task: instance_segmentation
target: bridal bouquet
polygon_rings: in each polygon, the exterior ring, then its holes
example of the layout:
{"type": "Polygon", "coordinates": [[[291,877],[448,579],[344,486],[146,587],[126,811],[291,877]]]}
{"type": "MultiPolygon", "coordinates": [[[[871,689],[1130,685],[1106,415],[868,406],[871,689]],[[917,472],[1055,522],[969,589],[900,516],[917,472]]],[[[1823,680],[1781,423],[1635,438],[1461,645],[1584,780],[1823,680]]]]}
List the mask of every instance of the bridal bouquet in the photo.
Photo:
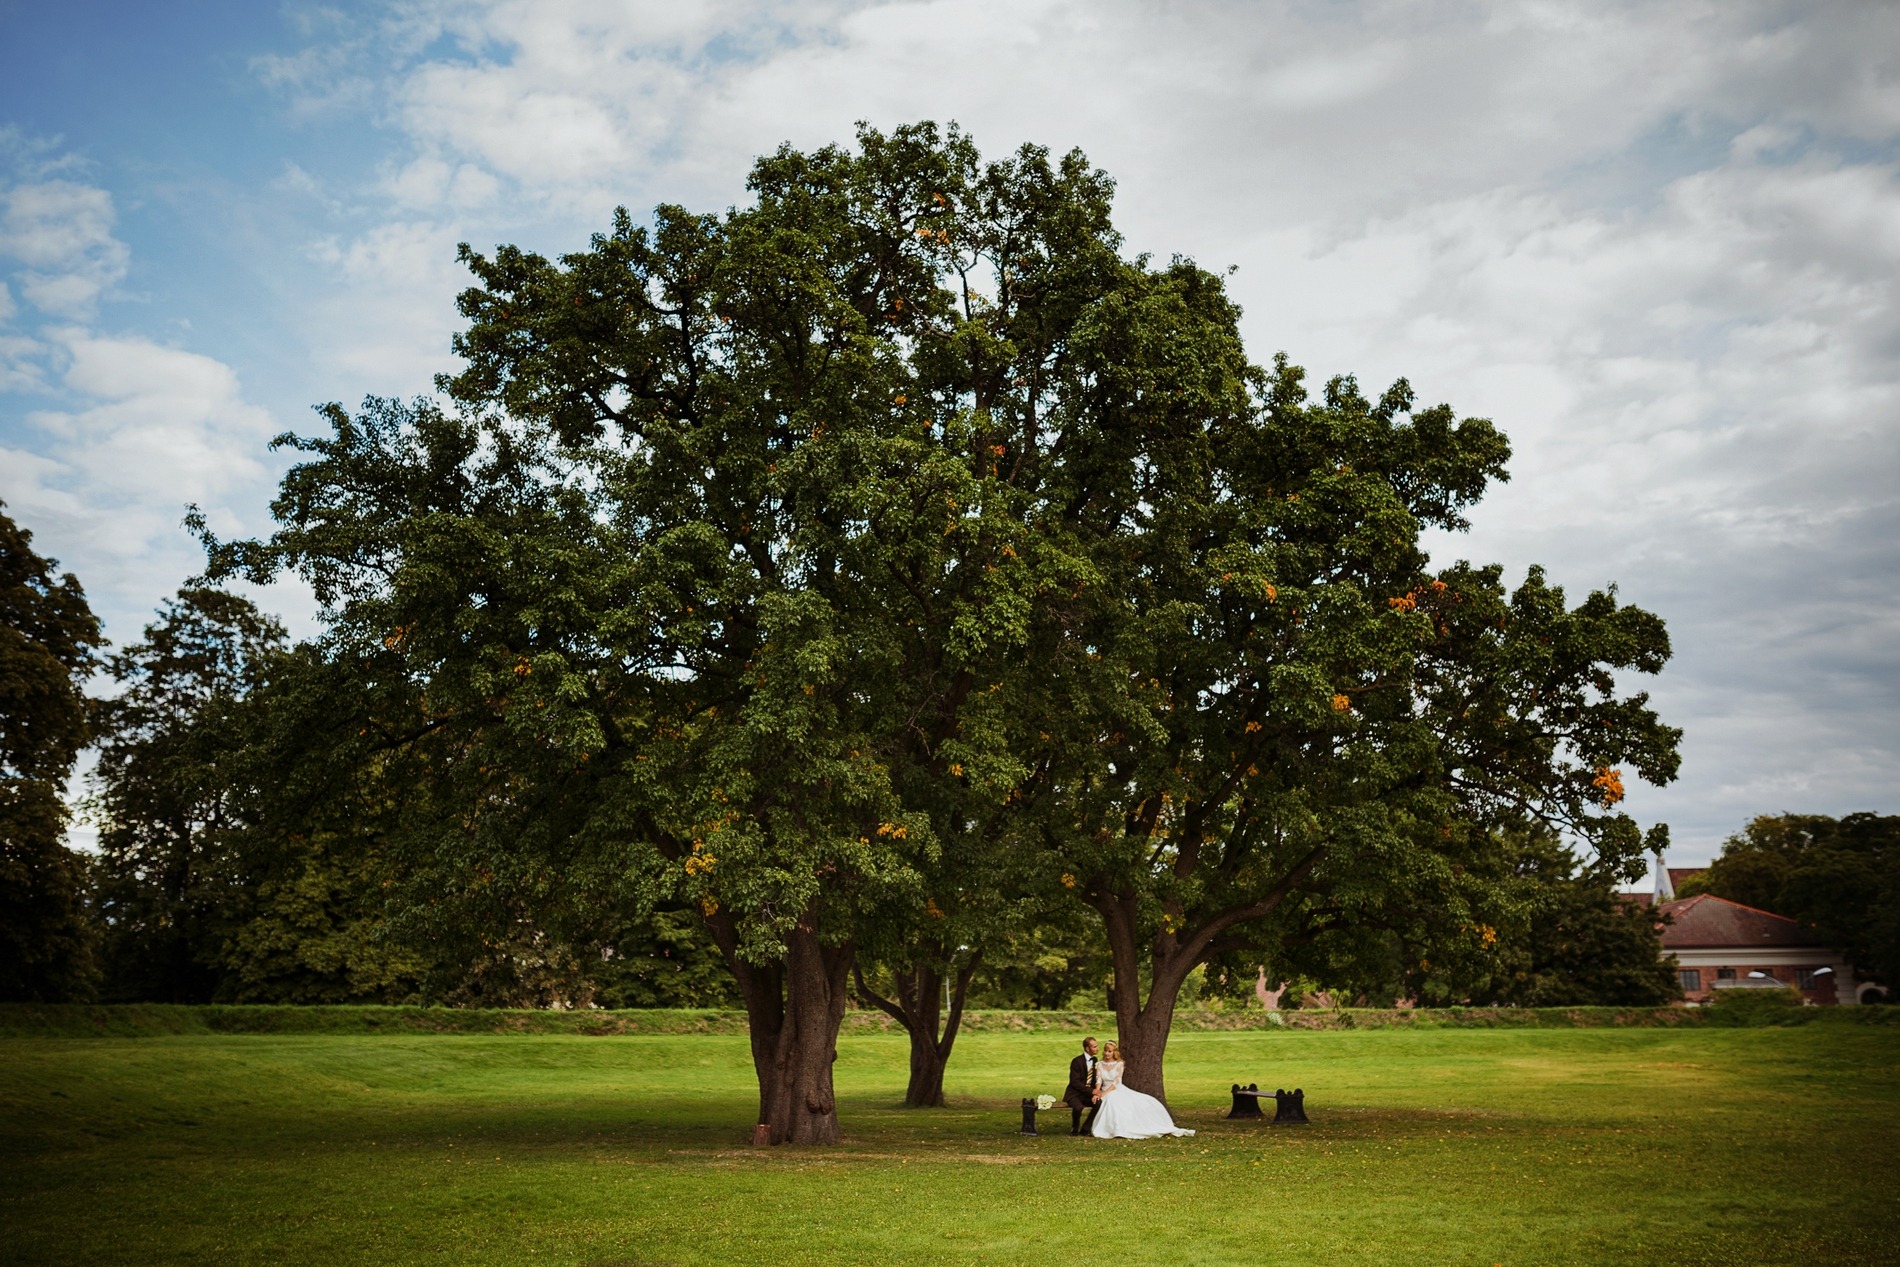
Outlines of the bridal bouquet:
{"type": "Polygon", "coordinates": [[[1043,1094],[1036,1097],[1035,1102],[1037,1106],[1038,1110],[1045,1111],[1053,1108],[1057,1101],[1053,1095],[1043,1094]]]}

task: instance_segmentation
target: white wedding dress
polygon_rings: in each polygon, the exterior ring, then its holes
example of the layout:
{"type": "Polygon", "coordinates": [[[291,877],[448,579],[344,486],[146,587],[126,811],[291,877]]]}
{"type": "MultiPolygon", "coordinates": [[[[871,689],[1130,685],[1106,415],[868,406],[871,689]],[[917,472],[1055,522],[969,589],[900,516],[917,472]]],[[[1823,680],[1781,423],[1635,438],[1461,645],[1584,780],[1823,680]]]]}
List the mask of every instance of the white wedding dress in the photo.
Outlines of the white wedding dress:
{"type": "Polygon", "coordinates": [[[1090,1133],[1096,1138],[1121,1138],[1142,1139],[1163,1136],[1194,1136],[1194,1130],[1176,1127],[1165,1106],[1156,1098],[1121,1085],[1124,1061],[1101,1061],[1097,1067],[1097,1085],[1104,1090],[1090,1133]]]}

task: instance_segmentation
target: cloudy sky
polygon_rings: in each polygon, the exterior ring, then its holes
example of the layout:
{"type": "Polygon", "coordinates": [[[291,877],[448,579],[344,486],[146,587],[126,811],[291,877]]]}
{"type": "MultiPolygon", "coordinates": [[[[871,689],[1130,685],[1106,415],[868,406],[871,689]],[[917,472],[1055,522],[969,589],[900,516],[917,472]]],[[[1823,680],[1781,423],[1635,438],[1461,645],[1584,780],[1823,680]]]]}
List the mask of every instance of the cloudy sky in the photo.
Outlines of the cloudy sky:
{"type": "MultiPolygon", "coordinates": [[[[1129,248],[1230,266],[1256,360],[1283,349],[1318,378],[1349,371],[1374,388],[1405,374],[1424,398],[1495,419],[1514,441],[1513,476],[1437,554],[1548,567],[1575,597],[1606,584],[1668,619],[1677,657],[1652,688],[1668,720],[1687,728],[1681,780],[1631,794],[1640,816],[1673,824],[1677,865],[1706,860],[1752,814],[1900,809],[1900,5],[1813,2],[1235,3],[1110,0],[759,0],[428,0],[383,4],[178,0],[0,0],[0,500],[86,586],[113,639],[127,642],[199,561],[178,520],[197,501],[221,533],[262,533],[282,458],[266,448],[276,432],[313,427],[312,403],[421,392],[450,361],[456,242],[514,242],[550,254],[582,246],[619,205],[721,208],[739,200],[750,157],[776,146],[848,140],[854,121],[960,120],[992,154],[1026,141],[1085,152],[1116,178],[1129,248]]],[[[308,600],[284,589],[267,601],[307,632],[308,600]]]]}

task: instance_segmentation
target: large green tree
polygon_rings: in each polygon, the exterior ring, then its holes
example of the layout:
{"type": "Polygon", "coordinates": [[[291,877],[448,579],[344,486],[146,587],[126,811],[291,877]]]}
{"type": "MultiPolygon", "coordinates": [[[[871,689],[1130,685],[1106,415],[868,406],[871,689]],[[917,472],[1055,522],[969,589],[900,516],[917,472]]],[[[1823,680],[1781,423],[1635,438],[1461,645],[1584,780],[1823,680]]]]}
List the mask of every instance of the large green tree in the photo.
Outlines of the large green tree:
{"type": "Polygon", "coordinates": [[[1168,1020],[1187,975],[1215,956],[1276,953],[1410,909],[1463,933],[1481,924],[1483,887],[1467,879],[1503,806],[1562,818],[1615,860],[1635,847],[1633,828],[1612,812],[1621,760],[1666,779],[1674,744],[1638,700],[1612,699],[1611,668],[1654,669],[1667,652],[1659,622],[1601,595],[1571,611],[1538,574],[1508,598],[1494,569],[1427,570],[1418,532],[1455,523],[1505,458],[1491,426],[1412,406],[1402,385],[1371,405],[1344,379],[1308,403],[1295,367],[1250,365],[1221,279],[1188,262],[1127,258],[1111,221],[1111,182],[1076,153],[1056,161],[1035,147],[987,164],[958,132],[919,125],[806,154],[786,147],[755,165],[751,204],[714,217],[661,206],[648,229],[619,212],[611,232],[558,262],[511,247],[463,256],[479,283],[462,297],[464,370],[438,381],[455,409],[372,402],[358,415],[330,407],[331,436],[291,441],[310,456],[286,477],[273,539],[212,549],[219,570],[302,571],[325,604],[334,651],[413,709],[385,738],[425,791],[407,808],[445,892],[539,897],[605,884],[698,907],[748,1009],[765,1138],[806,1143],[837,1138],[830,1065],[854,964],[908,983],[892,1001],[913,1033],[913,1087],[939,1082],[947,1037],[933,1000],[1033,902],[1084,897],[1107,929],[1134,1084],[1158,1091],[1168,1020]]]}
{"type": "Polygon", "coordinates": [[[1053,913],[1035,869],[1038,859],[1019,850],[1008,822],[1017,807],[1011,797],[961,813],[954,807],[934,817],[940,847],[914,859],[919,882],[908,904],[864,925],[858,938],[852,977],[857,1001],[892,1016],[910,1037],[910,1074],[905,1100],[908,1107],[940,1106],[944,1101],[944,1078],[973,981],[988,955],[1020,940],[1053,913]]]}
{"type": "Polygon", "coordinates": [[[78,581],[32,549],[31,535],[0,509],[0,1000],[60,1001],[88,997],[94,986],[93,934],[85,911],[86,865],[62,840],[69,815],[64,799],[64,784],[89,733],[83,686],[104,640],[78,581]]]}
{"type": "MultiPolygon", "coordinates": [[[[331,409],[332,437],[296,442],[315,456],[288,476],[271,542],[213,550],[222,568],[303,570],[326,605],[334,636],[376,674],[416,686],[422,706],[397,741],[435,782],[434,855],[495,888],[639,876],[649,901],[683,898],[698,906],[749,1011],[763,1132],[776,1143],[836,1139],[831,1067],[857,941],[887,919],[932,918],[922,862],[954,854],[960,833],[981,829],[1014,780],[1003,680],[1024,674],[1019,635],[1038,585],[994,436],[937,369],[981,300],[951,285],[961,251],[953,206],[968,199],[976,158],[966,141],[923,128],[863,136],[861,151],[780,152],[757,165],[754,206],[713,218],[662,207],[650,232],[621,215],[613,233],[557,263],[511,249],[465,257],[482,284],[464,296],[466,371],[443,383],[462,412],[374,404],[357,418],[331,409]]],[[[1034,153],[1020,165],[1027,182],[1090,181],[1086,167],[1058,176],[1034,153]]]]}
{"type": "Polygon", "coordinates": [[[1101,916],[1112,955],[1129,1084],[1163,1095],[1162,1059],[1179,991],[1199,965],[1290,967],[1338,942],[1371,942],[1395,929],[1414,944],[1496,940],[1496,920],[1514,901],[1496,857],[1500,827],[1527,815],[1574,833],[1613,875],[1638,866],[1642,834],[1621,810],[1623,766],[1657,783],[1674,777],[1678,733],[1659,723],[1643,696],[1620,692],[1617,671],[1657,672],[1669,653],[1661,621],[1600,592],[1572,608],[1538,568],[1508,593],[1497,567],[1429,568],[1420,532],[1464,527],[1462,513],[1503,470],[1507,446],[1487,420],[1459,420],[1448,406],[1419,409],[1403,380],[1372,402],[1344,377],[1311,400],[1299,369],[1280,358],[1266,371],[1248,366],[1218,280],[1178,265],[1103,325],[1074,395],[1091,402],[1100,475],[1074,492],[1071,527],[1103,574],[1056,647],[1047,716],[1063,719],[1046,751],[1052,793],[1038,804],[1039,829],[1101,916]],[[1170,313],[1174,338],[1156,340],[1142,310],[1170,313]]]}

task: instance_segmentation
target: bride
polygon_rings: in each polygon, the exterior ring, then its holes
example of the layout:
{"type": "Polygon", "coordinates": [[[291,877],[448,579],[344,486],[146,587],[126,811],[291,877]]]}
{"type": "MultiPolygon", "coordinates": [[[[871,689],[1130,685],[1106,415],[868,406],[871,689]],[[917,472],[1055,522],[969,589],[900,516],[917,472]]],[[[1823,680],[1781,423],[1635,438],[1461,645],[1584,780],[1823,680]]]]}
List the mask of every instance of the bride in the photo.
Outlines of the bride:
{"type": "Polygon", "coordinates": [[[1176,1127],[1165,1106],[1154,1097],[1121,1085],[1125,1065],[1117,1043],[1111,1041],[1105,1044],[1102,1060],[1098,1063],[1096,1097],[1098,1106],[1090,1133],[1096,1138],[1150,1138],[1160,1136],[1193,1136],[1195,1131],[1176,1127]]]}

